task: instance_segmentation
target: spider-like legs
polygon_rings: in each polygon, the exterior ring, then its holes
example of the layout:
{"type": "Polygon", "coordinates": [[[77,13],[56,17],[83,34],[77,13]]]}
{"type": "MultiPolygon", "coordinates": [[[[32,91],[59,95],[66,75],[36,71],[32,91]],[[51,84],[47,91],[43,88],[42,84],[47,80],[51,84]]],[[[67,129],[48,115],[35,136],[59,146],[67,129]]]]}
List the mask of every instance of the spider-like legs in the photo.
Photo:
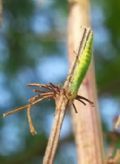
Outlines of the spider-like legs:
{"type": "MultiPolygon", "coordinates": [[[[89,104],[94,105],[94,103],[88,99],[82,96],[78,95],[76,96],[76,100],[77,100],[81,102],[81,100],[84,100],[89,103],[89,104]]],[[[84,105],[86,105],[85,103],[84,105]]],[[[83,102],[84,101],[82,101],[82,102],[83,102]]]]}
{"type": "MultiPolygon", "coordinates": [[[[80,101],[83,105],[86,105],[85,101],[89,103],[90,105],[94,106],[94,103],[88,99],[82,96],[78,95],[77,95],[75,99],[76,100],[80,101]]],[[[72,102],[72,105],[76,113],[78,113],[78,112],[75,106],[74,102],[72,102]]]]}

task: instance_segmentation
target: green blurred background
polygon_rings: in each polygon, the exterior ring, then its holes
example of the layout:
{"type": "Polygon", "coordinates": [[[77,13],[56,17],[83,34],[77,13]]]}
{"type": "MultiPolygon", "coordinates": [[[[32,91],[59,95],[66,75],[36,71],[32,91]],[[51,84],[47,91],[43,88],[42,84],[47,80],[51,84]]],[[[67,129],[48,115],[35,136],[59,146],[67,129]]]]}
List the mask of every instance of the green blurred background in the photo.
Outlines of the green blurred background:
{"type": "MultiPolygon", "coordinates": [[[[64,0],[3,0],[3,21],[0,28],[0,114],[15,107],[26,104],[27,100],[33,95],[32,91],[25,85],[32,82],[46,83],[50,82],[62,84],[66,77],[68,69],[67,52],[67,28],[68,6],[68,2],[64,0]]],[[[119,103],[120,95],[120,26],[120,1],[110,0],[102,1],[92,0],[91,2],[91,20],[94,33],[94,52],[96,68],[96,74],[99,105],[102,119],[105,145],[105,150],[107,150],[111,144],[118,148],[120,147],[119,138],[119,131],[113,131],[113,123],[115,119],[120,112],[120,101],[119,103]]],[[[0,120],[0,164],[35,164],[42,163],[43,157],[54,115],[54,101],[45,101],[32,108],[32,116],[34,124],[38,132],[36,136],[31,136],[29,129],[25,110],[16,114],[0,120]]],[[[66,163],[75,164],[76,162],[76,152],[73,135],[71,121],[68,113],[64,122],[61,134],[61,139],[57,153],[55,163],[58,164],[68,164],[66,163]]]]}

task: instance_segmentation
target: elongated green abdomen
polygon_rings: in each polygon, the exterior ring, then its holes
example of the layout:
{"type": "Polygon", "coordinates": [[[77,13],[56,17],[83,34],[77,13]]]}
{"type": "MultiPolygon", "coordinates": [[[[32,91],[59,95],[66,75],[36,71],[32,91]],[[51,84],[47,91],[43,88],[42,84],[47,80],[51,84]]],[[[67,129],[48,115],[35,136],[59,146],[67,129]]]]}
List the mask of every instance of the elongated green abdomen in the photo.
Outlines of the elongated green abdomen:
{"type": "Polygon", "coordinates": [[[82,82],[88,69],[92,56],[92,48],[93,38],[93,34],[91,30],[90,32],[87,39],[85,43],[85,45],[82,52],[79,56],[79,58],[73,74],[74,74],[72,80],[71,79],[71,84],[70,89],[73,95],[76,95],[80,86],[80,85],[82,82]]]}

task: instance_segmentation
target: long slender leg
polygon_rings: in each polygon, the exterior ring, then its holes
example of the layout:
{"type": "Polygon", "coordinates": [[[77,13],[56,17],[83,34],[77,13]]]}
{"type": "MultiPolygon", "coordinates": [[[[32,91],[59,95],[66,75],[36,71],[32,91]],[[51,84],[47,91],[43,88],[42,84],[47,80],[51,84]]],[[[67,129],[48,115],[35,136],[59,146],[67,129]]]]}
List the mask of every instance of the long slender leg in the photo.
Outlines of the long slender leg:
{"type": "Polygon", "coordinates": [[[82,99],[86,101],[91,104],[95,104],[93,102],[86,98],[82,96],[78,95],[76,97],[77,100],[81,100],[82,99]]]}
{"type": "Polygon", "coordinates": [[[86,104],[83,100],[79,99],[74,99],[80,101],[83,105],[87,105],[86,104]]]}
{"type": "Polygon", "coordinates": [[[78,112],[76,108],[74,103],[72,103],[72,105],[75,111],[75,113],[79,113],[78,112]]]}

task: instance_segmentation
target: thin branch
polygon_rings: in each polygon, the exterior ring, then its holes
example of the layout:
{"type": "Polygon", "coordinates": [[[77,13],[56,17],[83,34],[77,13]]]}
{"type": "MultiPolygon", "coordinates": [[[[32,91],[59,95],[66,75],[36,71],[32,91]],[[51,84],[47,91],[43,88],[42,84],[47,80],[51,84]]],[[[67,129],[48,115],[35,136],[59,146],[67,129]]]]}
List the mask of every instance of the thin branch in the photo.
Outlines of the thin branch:
{"type": "Polygon", "coordinates": [[[62,92],[60,96],[56,98],[56,108],[54,120],[53,125],[49,139],[45,154],[43,161],[43,164],[53,164],[53,162],[55,155],[59,139],[60,133],[61,128],[64,117],[66,110],[66,108],[68,104],[68,98],[67,100],[63,93],[62,92]]]}
{"type": "MultiPolygon", "coordinates": [[[[29,105],[31,105],[31,106],[38,103],[39,102],[49,97],[47,96],[45,96],[36,100],[30,104],[27,104],[23,106],[17,108],[4,113],[3,112],[3,117],[8,117],[6,116],[11,115],[22,110],[27,109],[28,109],[29,105]]],[[[31,99],[37,97],[35,96],[31,98],[30,101],[33,100],[31,99]]]]}

